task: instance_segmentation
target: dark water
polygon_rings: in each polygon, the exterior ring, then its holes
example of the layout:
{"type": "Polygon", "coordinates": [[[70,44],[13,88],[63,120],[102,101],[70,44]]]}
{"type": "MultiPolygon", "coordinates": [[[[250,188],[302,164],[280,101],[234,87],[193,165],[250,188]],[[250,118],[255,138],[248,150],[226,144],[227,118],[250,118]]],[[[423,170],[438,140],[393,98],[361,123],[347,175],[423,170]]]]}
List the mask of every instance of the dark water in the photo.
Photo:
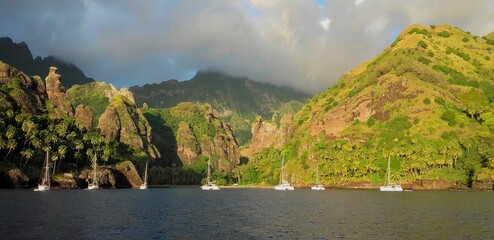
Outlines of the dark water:
{"type": "Polygon", "coordinates": [[[378,191],[350,190],[332,190],[322,191],[298,190],[286,192],[275,191],[270,189],[224,189],[214,192],[202,191],[198,188],[153,189],[143,190],[120,189],[91,191],[75,190],[54,190],[46,192],[35,192],[27,190],[0,190],[0,239],[264,239],[268,238],[281,239],[328,239],[343,238],[366,239],[494,239],[494,192],[462,192],[434,191],[391,193],[383,193],[378,191]]]}

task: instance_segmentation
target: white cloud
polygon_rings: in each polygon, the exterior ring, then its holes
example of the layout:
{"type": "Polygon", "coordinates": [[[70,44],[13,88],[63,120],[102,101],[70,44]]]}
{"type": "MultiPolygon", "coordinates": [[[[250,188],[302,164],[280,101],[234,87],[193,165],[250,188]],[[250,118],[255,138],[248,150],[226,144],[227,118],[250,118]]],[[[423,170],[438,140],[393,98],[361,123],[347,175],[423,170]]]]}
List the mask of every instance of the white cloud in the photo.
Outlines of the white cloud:
{"type": "Polygon", "coordinates": [[[364,2],[366,0],[355,0],[354,3],[355,6],[358,6],[364,2]]]}
{"type": "Polygon", "coordinates": [[[137,3],[131,0],[46,0],[42,1],[16,0],[0,0],[0,31],[2,35],[11,37],[17,42],[26,41],[35,56],[53,54],[78,65],[87,75],[99,80],[113,83],[117,87],[139,85],[190,76],[190,71],[211,68],[222,70],[234,75],[246,76],[255,80],[293,87],[303,91],[314,93],[319,92],[333,85],[344,73],[380,53],[389,43],[389,36],[413,23],[432,25],[447,23],[482,36],[494,30],[494,0],[433,0],[402,1],[376,0],[366,2],[363,7],[363,0],[349,1],[327,1],[322,9],[312,1],[286,0],[252,0],[230,1],[197,0],[179,1],[145,1],[137,3]]]}
{"type": "Polygon", "coordinates": [[[321,27],[326,31],[329,31],[331,22],[331,20],[327,18],[323,20],[320,23],[321,27]]]}

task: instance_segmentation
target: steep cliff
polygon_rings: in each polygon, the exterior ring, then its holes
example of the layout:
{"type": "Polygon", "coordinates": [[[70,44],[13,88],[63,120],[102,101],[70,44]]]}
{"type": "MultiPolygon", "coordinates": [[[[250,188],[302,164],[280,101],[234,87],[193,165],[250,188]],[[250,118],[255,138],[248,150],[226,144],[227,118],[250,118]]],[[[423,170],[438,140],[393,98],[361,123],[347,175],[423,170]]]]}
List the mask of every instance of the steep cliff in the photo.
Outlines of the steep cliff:
{"type": "Polygon", "coordinates": [[[186,102],[171,108],[161,109],[150,108],[144,109],[144,114],[151,124],[153,131],[153,135],[158,135],[158,138],[153,138],[153,142],[163,154],[161,160],[164,165],[170,166],[173,164],[180,166],[194,164],[200,161],[202,156],[213,156],[219,160],[213,162],[214,169],[220,169],[221,171],[230,172],[239,164],[240,158],[239,144],[230,125],[220,121],[214,110],[208,105],[202,105],[186,102]]]}
{"type": "Polygon", "coordinates": [[[52,103],[55,107],[55,110],[61,110],[62,113],[72,116],[74,113],[73,108],[69,101],[66,93],[65,88],[62,84],[61,79],[61,75],[58,74],[56,67],[50,67],[49,74],[45,79],[46,87],[46,91],[48,98],[52,103]]]}
{"type": "Polygon", "coordinates": [[[151,132],[151,127],[141,111],[136,105],[134,101],[133,93],[124,88],[117,90],[113,85],[102,82],[93,82],[83,85],[75,85],[67,91],[70,101],[75,105],[84,105],[90,107],[93,118],[93,123],[101,133],[109,139],[116,140],[134,147],[145,149],[151,157],[155,158],[161,156],[154,145],[150,143],[152,137],[151,132]]]}
{"type": "MultiPolygon", "coordinates": [[[[115,140],[108,139],[96,132],[92,131],[92,109],[79,104],[74,117],[72,107],[66,95],[60,75],[56,73],[56,68],[51,68],[51,72],[46,78],[46,84],[37,76],[31,77],[16,69],[0,61],[0,156],[2,156],[0,187],[29,187],[37,183],[46,152],[48,152],[51,168],[56,174],[52,181],[54,188],[74,188],[81,187],[79,179],[68,173],[78,173],[87,166],[94,153],[98,153],[99,161],[108,166],[112,166],[126,160],[131,160],[136,163],[147,160],[147,156],[140,147],[129,147],[130,139],[125,145],[115,140]]],[[[142,136],[146,140],[150,139],[150,129],[141,113],[137,110],[124,110],[134,114],[138,122],[136,126],[140,129],[136,135],[142,136]]],[[[119,179],[132,185],[140,184],[140,180],[136,180],[135,174],[131,174],[126,178],[118,178],[114,181],[110,175],[106,178],[106,183],[112,186],[120,186],[119,179]]],[[[121,168],[127,172],[132,171],[132,167],[128,164],[121,168]]],[[[118,134],[130,134],[120,129],[118,134]]],[[[150,149],[143,140],[142,147],[150,149]]],[[[123,91],[122,96],[129,96],[127,91],[123,91]]]]}

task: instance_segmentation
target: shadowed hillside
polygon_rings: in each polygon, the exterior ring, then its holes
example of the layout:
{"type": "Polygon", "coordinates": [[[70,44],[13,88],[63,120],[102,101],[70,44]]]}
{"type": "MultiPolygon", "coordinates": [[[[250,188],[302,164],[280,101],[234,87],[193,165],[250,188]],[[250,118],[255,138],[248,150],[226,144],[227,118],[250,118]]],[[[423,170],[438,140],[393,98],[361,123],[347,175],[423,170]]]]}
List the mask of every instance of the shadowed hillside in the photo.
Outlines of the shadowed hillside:
{"type": "Polygon", "coordinates": [[[63,77],[65,87],[68,88],[75,84],[82,84],[95,81],[94,79],[87,77],[83,72],[83,71],[73,64],[65,62],[54,56],[50,56],[43,58],[39,56],[34,59],[28,46],[25,42],[15,43],[8,37],[2,37],[0,40],[0,60],[18,69],[20,69],[28,75],[33,75],[44,76],[48,73],[47,69],[52,66],[57,66],[59,72],[63,77]]]}

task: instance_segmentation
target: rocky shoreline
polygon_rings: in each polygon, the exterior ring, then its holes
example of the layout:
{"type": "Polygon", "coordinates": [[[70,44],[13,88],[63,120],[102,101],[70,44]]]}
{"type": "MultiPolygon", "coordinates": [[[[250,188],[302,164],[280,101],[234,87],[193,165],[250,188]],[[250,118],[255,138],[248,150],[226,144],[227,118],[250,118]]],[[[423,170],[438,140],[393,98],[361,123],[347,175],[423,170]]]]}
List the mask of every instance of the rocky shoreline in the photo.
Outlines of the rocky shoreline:
{"type": "MultiPolygon", "coordinates": [[[[129,161],[125,161],[114,166],[106,166],[98,168],[98,175],[99,183],[102,188],[139,188],[142,181],[133,163],[129,161]]],[[[494,180],[475,181],[469,186],[449,180],[439,179],[434,180],[418,180],[401,184],[404,190],[454,190],[477,191],[494,191],[494,180]]],[[[0,172],[0,188],[33,188],[37,186],[35,179],[31,179],[19,168],[6,169],[0,172]]],[[[52,179],[52,189],[83,189],[87,187],[88,178],[92,175],[87,173],[90,171],[86,169],[77,174],[69,173],[56,174],[52,179]]],[[[327,189],[345,189],[376,190],[381,186],[370,182],[344,182],[346,183],[324,184],[327,189]]],[[[227,185],[220,188],[262,188],[269,189],[275,187],[266,185],[227,185]]],[[[191,186],[179,186],[162,185],[153,187],[159,188],[164,187],[193,187],[191,186]]],[[[296,188],[310,188],[310,185],[295,185],[296,188]]]]}
{"type": "MultiPolygon", "coordinates": [[[[98,167],[97,172],[100,187],[105,188],[138,188],[143,182],[136,169],[133,163],[129,161],[125,161],[113,166],[106,166],[98,167]]],[[[77,174],[71,173],[67,173],[57,174],[51,177],[51,189],[83,189],[87,188],[88,182],[92,175],[87,173],[91,170],[85,169],[77,174]]],[[[34,177],[29,178],[20,168],[13,168],[1,171],[0,172],[0,188],[33,188],[37,186],[36,178],[34,177]]]]}

